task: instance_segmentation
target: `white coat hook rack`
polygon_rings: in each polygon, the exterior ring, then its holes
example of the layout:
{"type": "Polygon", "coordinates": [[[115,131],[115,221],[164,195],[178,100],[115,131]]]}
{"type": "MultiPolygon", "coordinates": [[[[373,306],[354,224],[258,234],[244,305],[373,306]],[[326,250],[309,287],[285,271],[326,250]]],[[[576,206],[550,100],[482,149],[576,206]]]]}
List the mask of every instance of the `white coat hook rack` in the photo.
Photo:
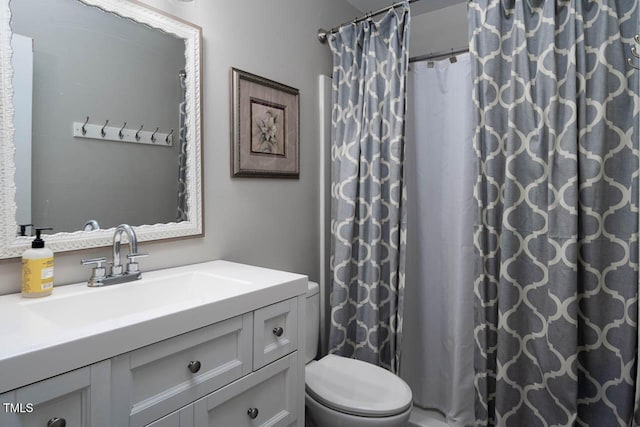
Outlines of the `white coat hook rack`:
{"type": "Polygon", "coordinates": [[[84,122],[73,122],[73,136],[77,138],[84,138],[111,141],[115,141],[123,143],[130,143],[169,147],[173,146],[173,129],[168,133],[161,133],[158,127],[153,128],[149,131],[142,130],[145,125],[141,125],[140,128],[132,129],[126,127],[127,121],[121,126],[109,126],[109,119],[102,124],[90,124],[88,116],[84,122]]]}

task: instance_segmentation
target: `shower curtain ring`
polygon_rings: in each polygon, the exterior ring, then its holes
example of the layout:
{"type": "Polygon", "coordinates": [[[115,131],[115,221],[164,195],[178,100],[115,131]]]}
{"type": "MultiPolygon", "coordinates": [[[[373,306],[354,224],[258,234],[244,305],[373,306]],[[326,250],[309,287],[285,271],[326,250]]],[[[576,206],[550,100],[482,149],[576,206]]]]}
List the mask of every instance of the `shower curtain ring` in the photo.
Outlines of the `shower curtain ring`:
{"type": "Polygon", "coordinates": [[[632,58],[627,58],[627,61],[628,65],[637,70],[640,70],[640,66],[635,65],[633,62],[632,58]]]}

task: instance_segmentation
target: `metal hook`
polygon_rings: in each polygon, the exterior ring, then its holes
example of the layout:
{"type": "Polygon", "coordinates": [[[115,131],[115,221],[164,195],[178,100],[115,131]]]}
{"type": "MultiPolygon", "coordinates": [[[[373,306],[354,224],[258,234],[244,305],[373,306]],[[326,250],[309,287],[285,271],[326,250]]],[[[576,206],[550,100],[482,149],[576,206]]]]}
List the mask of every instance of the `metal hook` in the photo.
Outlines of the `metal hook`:
{"type": "Polygon", "coordinates": [[[122,139],[124,138],[124,134],[123,131],[125,128],[127,124],[127,122],[125,121],[122,128],[120,129],[119,134],[119,138],[122,139]]]}
{"type": "Polygon", "coordinates": [[[169,144],[170,143],[169,139],[173,133],[174,131],[173,127],[170,132],[166,137],[165,140],[166,144],[169,144]]]}
{"type": "Polygon", "coordinates": [[[627,61],[628,65],[635,69],[640,70],[640,66],[636,66],[633,62],[632,58],[627,58],[627,61]]]}
{"type": "Polygon", "coordinates": [[[640,34],[636,34],[635,36],[634,34],[634,39],[637,44],[640,44],[640,34]]]}
{"type": "Polygon", "coordinates": [[[106,136],[105,128],[108,124],[109,123],[109,119],[107,119],[101,130],[101,134],[103,138],[104,137],[106,136]]]}
{"type": "Polygon", "coordinates": [[[140,136],[139,134],[142,130],[144,125],[141,125],[138,131],[136,132],[135,137],[136,141],[139,141],[140,140],[140,136]]]}
{"type": "Polygon", "coordinates": [[[638,58],[640,58],[640,54],[635,46],[633,47],[632,47],[631,51],[634,56],[638,58]]]}
{"type": "Polygon", "coordinates": [[[85,122],[82,127],[81,131],[83,136],[86,135],[87,131],[86,128],[85,128],[89,120],[89,116],[87,116],[85,122]]]}
{"type": "Polygon", "coordinates": [[[151,138],[151,141],[155,143],[156,139],[155,135],[158,131],[159,129],[158,126],[152,134],[150,140],[151,138]]]}

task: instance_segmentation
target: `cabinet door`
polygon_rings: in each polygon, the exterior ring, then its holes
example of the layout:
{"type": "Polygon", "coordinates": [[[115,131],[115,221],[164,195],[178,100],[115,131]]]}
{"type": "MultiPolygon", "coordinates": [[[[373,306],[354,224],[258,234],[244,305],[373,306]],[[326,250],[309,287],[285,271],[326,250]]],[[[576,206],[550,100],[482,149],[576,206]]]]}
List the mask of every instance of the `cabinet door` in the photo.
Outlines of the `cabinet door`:
{"type": "Polygon", "coordinates": [[[194,403],[194,419],[196,427],[251,427],[267,425],[275,427],[292,425],[297,419],[296,400],[297,353],[293,353],[229,385],[194,403]]]}
{"type": "Polygon", "coordinates": [[[254,339],[253,350],[254,354],[253,367],[256,370],[296,350],[298,345],[297,298],[284,301],[256,310],[254,314],[254,339]]]}
{"type": "Polygon", "coordinates": [[[110,426],[110,361],[106,361],[76,370],[0,395],[0,402],[3,406],[0,410],[0,427],[56,427],[65,425],[69,427],[105,427],[110,426]]]}

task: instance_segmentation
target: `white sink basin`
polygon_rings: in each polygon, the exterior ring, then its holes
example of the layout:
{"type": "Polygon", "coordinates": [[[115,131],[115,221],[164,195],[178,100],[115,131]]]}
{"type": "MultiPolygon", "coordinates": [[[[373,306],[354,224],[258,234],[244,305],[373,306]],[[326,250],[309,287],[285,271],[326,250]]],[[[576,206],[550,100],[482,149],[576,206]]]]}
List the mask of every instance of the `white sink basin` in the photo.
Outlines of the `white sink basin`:
{"type": "Polygon", "coordinates": [[[250,282],[225,277],[201,271],[189,271],[184,273],[166,274],[159,277],[144,278],[138,281],[90,289],[81,286],[76,293],[64,293],[41,299],[25,301],[24,306],[30,313],[54,324],[71,327],[80,323],[87,324],[118,319],[119,321],[128,320],[132,317],[145,319],[155,311],[157,315],[206,303],[213,298],[221,299],[242,293],[250,282]]]}

